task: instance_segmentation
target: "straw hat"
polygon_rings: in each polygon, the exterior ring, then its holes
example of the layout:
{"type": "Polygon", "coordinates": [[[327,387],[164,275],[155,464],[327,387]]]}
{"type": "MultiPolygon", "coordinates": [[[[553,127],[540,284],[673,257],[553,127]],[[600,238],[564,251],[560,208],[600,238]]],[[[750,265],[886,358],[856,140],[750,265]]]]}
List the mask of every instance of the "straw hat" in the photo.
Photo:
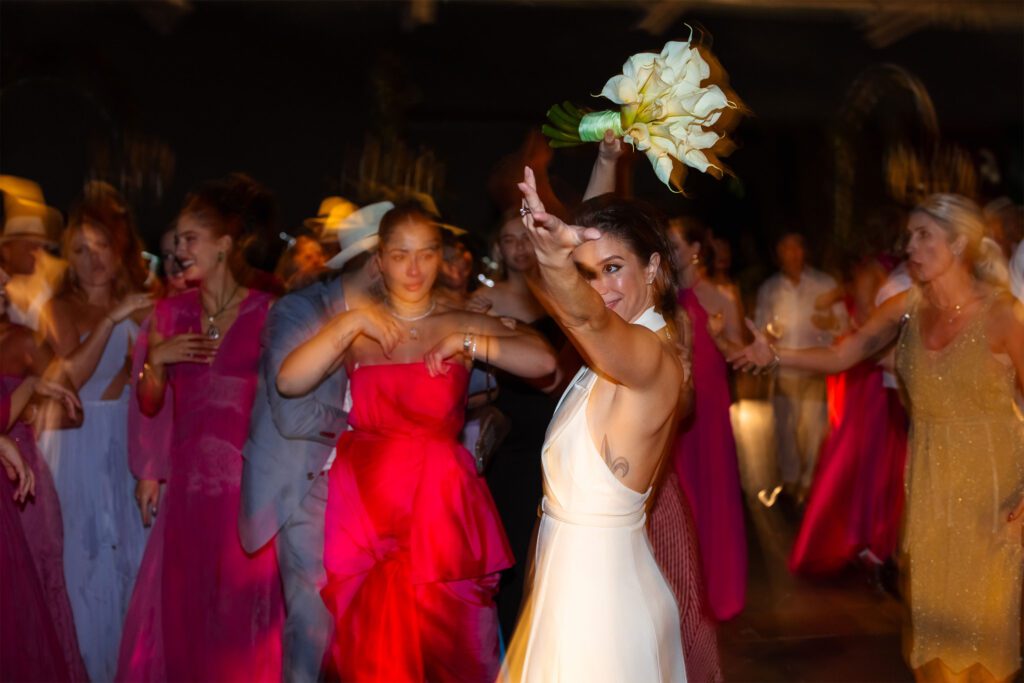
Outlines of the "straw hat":
{"type": "Polygon", "coordinates": [[[0,238],[0,243],[20,239],[31,240],[54,246],[63,228],[63,218],[58,210],[41,202],[20,199],[11,195],[5,195],[5,212],[6,218],[0,238]]]}
{"type": "Polygon", "coordinates": [[[342,197],[338,196],[328,196],[322,200],[316,217],[305,219],[303,222],[303,226],[319,235],[324,231],[325,224],[328,218],[336,207],[342,206],[347,207],[347,213],[351,213],[359,209],[356,205],[342,197]]]}

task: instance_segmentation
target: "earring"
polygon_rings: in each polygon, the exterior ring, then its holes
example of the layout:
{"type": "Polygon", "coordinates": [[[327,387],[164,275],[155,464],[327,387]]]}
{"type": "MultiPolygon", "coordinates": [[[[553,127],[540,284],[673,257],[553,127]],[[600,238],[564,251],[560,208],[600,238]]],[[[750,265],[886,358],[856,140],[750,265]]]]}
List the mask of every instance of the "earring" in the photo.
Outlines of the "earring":
{"type": "Polygon", "coordinates": [[[700,262],[699,254],[698,253],[694,253],[691,257],[690,262],[694,265],[698,265],[700,262]]]}
{"type": "Polygon", "coordinates": [[[218,252],[218,256],[217,259],[218,263],[219,263],[224,261],[224,252],[218,252]]]}

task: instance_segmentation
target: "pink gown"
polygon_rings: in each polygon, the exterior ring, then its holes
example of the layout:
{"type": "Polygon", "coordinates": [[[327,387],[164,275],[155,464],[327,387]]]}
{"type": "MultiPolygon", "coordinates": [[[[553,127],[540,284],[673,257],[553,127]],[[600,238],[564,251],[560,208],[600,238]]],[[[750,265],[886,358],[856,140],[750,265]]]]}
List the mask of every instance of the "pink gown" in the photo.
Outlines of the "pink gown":
{"type": "Polygon", "coordinates": [[[494,599],[499,573],[514,561],[487,485],[476,473],[473,458],[457,441],[463,424],[468,374],[463,366],[450,365],[446,375],[431,378],[421,363],[360,366],[349,375],[353,407],[349,420],[351,428],[338,441],[337,458],[330,471],[326,517],[324,562],[329,581],[322,593],[337,625],[332,652],[342,681],[493,681],[498,673],[499,655],[498,619],[494,599]]]}
{"type": "Polygon", "coordinates": [[[691,289],[682,289],[679,294],[679,303],[691,318],[693,330],[692,370],[695,394],[694,409],[680,426],[674,447],[673,463],[681,486],[690,504],[696,526],[708,603],[714,616],[723,621],[733,618],[743,609],[746,592],[747,557],[746,538],[736,447],[729,412],[730,400],[726,362],[707,329],[708,315],[691,289]]]}
{"type": "MultiPolygon", "coordinates": [[[[256,389],[261,333],[271,296],[252,290],[240,305],[237,320],[222,339],[213,366],[183,363],[168,367],[169,394],[157,418],[130,417],[129,429],[147,429],[147,436],[130,435],[130,463],[137,478],[166,481],[158,515],[150,535],[128,611],[121,644],[117,679],[128,681],[279,681],[281,676],[281,634],[283,611],[280,580],[272,545],[251,556],[244,552],[237,534],[242,466],[241,450],[247,435],[250,411],[256,389]],[[152,444],[153,450],[139,450],[139,443],[152,444]]],[[[151,324],[165,337],[200,331],[201,308],[198,291],[193,290],[158,303],[151,324]]]]}
{"type": "Polygon", "coordinates": [[[789,558],[790,571],[807,575],[823,575],[839,571],[867,549],[881,562],[891,556],[897,547],[904,501],[903,474],[907,451],[907,417],[896,391],[883,387],[882,370],[874,360],[868,360],[843,373],[827,378],[831,432],[821,449],[814,481],[801,525],[789,558]]]}
{"type": "MultiPolygon", "coordinates": [[[[35,477],[35,495],[18,510],[18,517],[30,559],[36,571],[43,599],[48,611],[45,616],[38,615],[41,620],[48,619],[59,644],[62,663],[53,665],[65,674],[63,680],[88,681],[88,675],[81,657],[65,580],[63,552],[63,524],[58,496],[51,472],[38,450],[34,433],[30,426],[22,422],[16,422],[7,434],[17,445],[25,463],[32,470],[35,477]]],[[[19,377],[0,375],[0,425],[8,422],[10,394],[24,381],[19,377]]],[[[0,613],[21,615],[33,604],[31,594],[18,591],[10,594],[19,598],[12,602],[0,601],[0,613]]],[[[0,583],[13,579],[14,566],[9,571],[6,556],[0,563],[0,583]]],[[[18,680],[17,676],[0,675],[0,680],[18,680]]],[[[1,494],[9,499],[13,492],[5,487],[1,494]]],[[[0,472],[0,477],[6,481],[6,475],[0,472]]],[[[7,671],[6,667],[0,667],[0,671],[7,671]]]]}
{"type": "MultiPolygon", "coordinates": [[[[69,681],[70,676],[62,645],[51,614],[51,609],[22,526],[21,514],[13,498],[14,484],[0,471],[0,573],[0,681],[69,681]]],[[[10,416],[9,394],[0,391],[0,427],[6,427],[10,416]]]]}

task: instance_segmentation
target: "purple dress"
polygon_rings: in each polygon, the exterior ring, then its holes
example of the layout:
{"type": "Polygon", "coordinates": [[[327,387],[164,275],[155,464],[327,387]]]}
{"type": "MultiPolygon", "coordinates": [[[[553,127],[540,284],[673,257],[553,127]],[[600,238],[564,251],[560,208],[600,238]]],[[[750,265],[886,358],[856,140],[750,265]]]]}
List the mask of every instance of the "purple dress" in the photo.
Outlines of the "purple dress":
{"type": "MultiPolygon", "coordinates": [[[[281,677],[281,631],[284,613],[279,575],[273,545],[248,556],[243,550],[237,533],[244,443],[257,384],[260,336],[271,296],[251,289],[233,325],[222,339],[213,365],[182,363],[168,367],[169,395],[156,419],[130,415],[129,428],[147,430],[145,438],[134,432],[129,439],[131,468],[138,478],[166,481],[159,512],[149,538],[124,627],[117,679],[131,681],[278,681],[281,677]],[[149,444],[152,448],[138,449],[139,443],[149,444]]],[[[201,303],[195,290],[159,302],[153,315],[154,328],[165,337],[200,331],[201,303]]]]}
{"type": "Polygon", "coordinates": [[[680,426],[674,447],[673,462],[680,483],[690,503],[699,541],[703,576],[707,589],[708,604],[717,620],[729,620],[743,610],[746,588],[747,554],[742,499],[735,442],[730,417],[730,400],[726,362],[707,329],[708,315],[691,289],[682,289],[678,301],[692,321],[693,333],[692,369],[695,395],[694,409],[680,426]]]}
{"type": "MultiPolygon", "coordinates": [[[[17,445],[24,461],[35,476],[35,494],[20,510],[18,515],[24,542],[38,577],[38,585],[47,609],[45,616],[36,614],[40,621],[48,620],[58,643],[61,660],[50,673],[63,672],[63,676],[56,676],[55,680],[88,681],[88,676],[79,649],[72,612],[65,581],[63,551],[63,526],[59,499],[49,468],[39,453],[32,427],[22,422],[16,422],[7,434],[17,445]]],[[[0,597],[1,613],[17,616],[19,638],[32,628],[26,612],[36,607],[34,593],[19,590],[11,593],[11,601],[0,597]]],[[[7,425],[10,396],[21,383],[24,378],[5,375],[0,377],[0,424],[7,425]]],[[[7,552],[18,553],[16,538],[9,538],[5,528],[3,534],[4,556],[0,562],[0,582],[15,581],[17,566],[8,562],[7,552]]],[[[14,508],[11,486],[2,486],[0,492],[5,507],[14,508]]],[[[0,680],[20,680],[18,675],[7,676],[8,664],[17,665],[17,661],[8,660],[0,669],[0,680]]],[[[34,657],[29,649],[20,649],[26,657],[34,657]]],[[[46,680],[46,668],[36,671],[46,680]]],[[[6,482],[6,475],[0,472],[0,477],[6,482]]],[[[32,643],[37,647],[44,647],[43,643],[32,643]]],[[[25,673],[27,669],[21,668],[17,672],[25,673]]],[[[6,627],[3,632],[6,640],[6,627]]]]}

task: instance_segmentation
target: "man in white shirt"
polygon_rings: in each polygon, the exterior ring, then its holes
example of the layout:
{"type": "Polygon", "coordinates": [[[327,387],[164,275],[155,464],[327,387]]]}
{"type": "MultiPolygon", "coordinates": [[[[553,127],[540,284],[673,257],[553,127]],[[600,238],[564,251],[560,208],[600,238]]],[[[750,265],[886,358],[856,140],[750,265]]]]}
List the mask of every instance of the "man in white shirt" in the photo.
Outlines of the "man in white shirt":
{"type": "MultiPolygon", "coordinates": [[[[758,292],[755,324],[774,338],[781,347],[796,349],[829,346],[847,327],[847,314],[841,298],[835,295],[838,285],[834,278],[806,265],[806,251],[803,237],[796,233],[787,233],[777,242],[776,253],[781,271],[765,281],[758,292]]],[[[777,443],[777,461],[784,488],[802,501],[811,485],[819,449],[827,430],[826,384],[824,376],[804,371],[784,368],[776,376],[772,400],[775,416],[777,443]]]]}

